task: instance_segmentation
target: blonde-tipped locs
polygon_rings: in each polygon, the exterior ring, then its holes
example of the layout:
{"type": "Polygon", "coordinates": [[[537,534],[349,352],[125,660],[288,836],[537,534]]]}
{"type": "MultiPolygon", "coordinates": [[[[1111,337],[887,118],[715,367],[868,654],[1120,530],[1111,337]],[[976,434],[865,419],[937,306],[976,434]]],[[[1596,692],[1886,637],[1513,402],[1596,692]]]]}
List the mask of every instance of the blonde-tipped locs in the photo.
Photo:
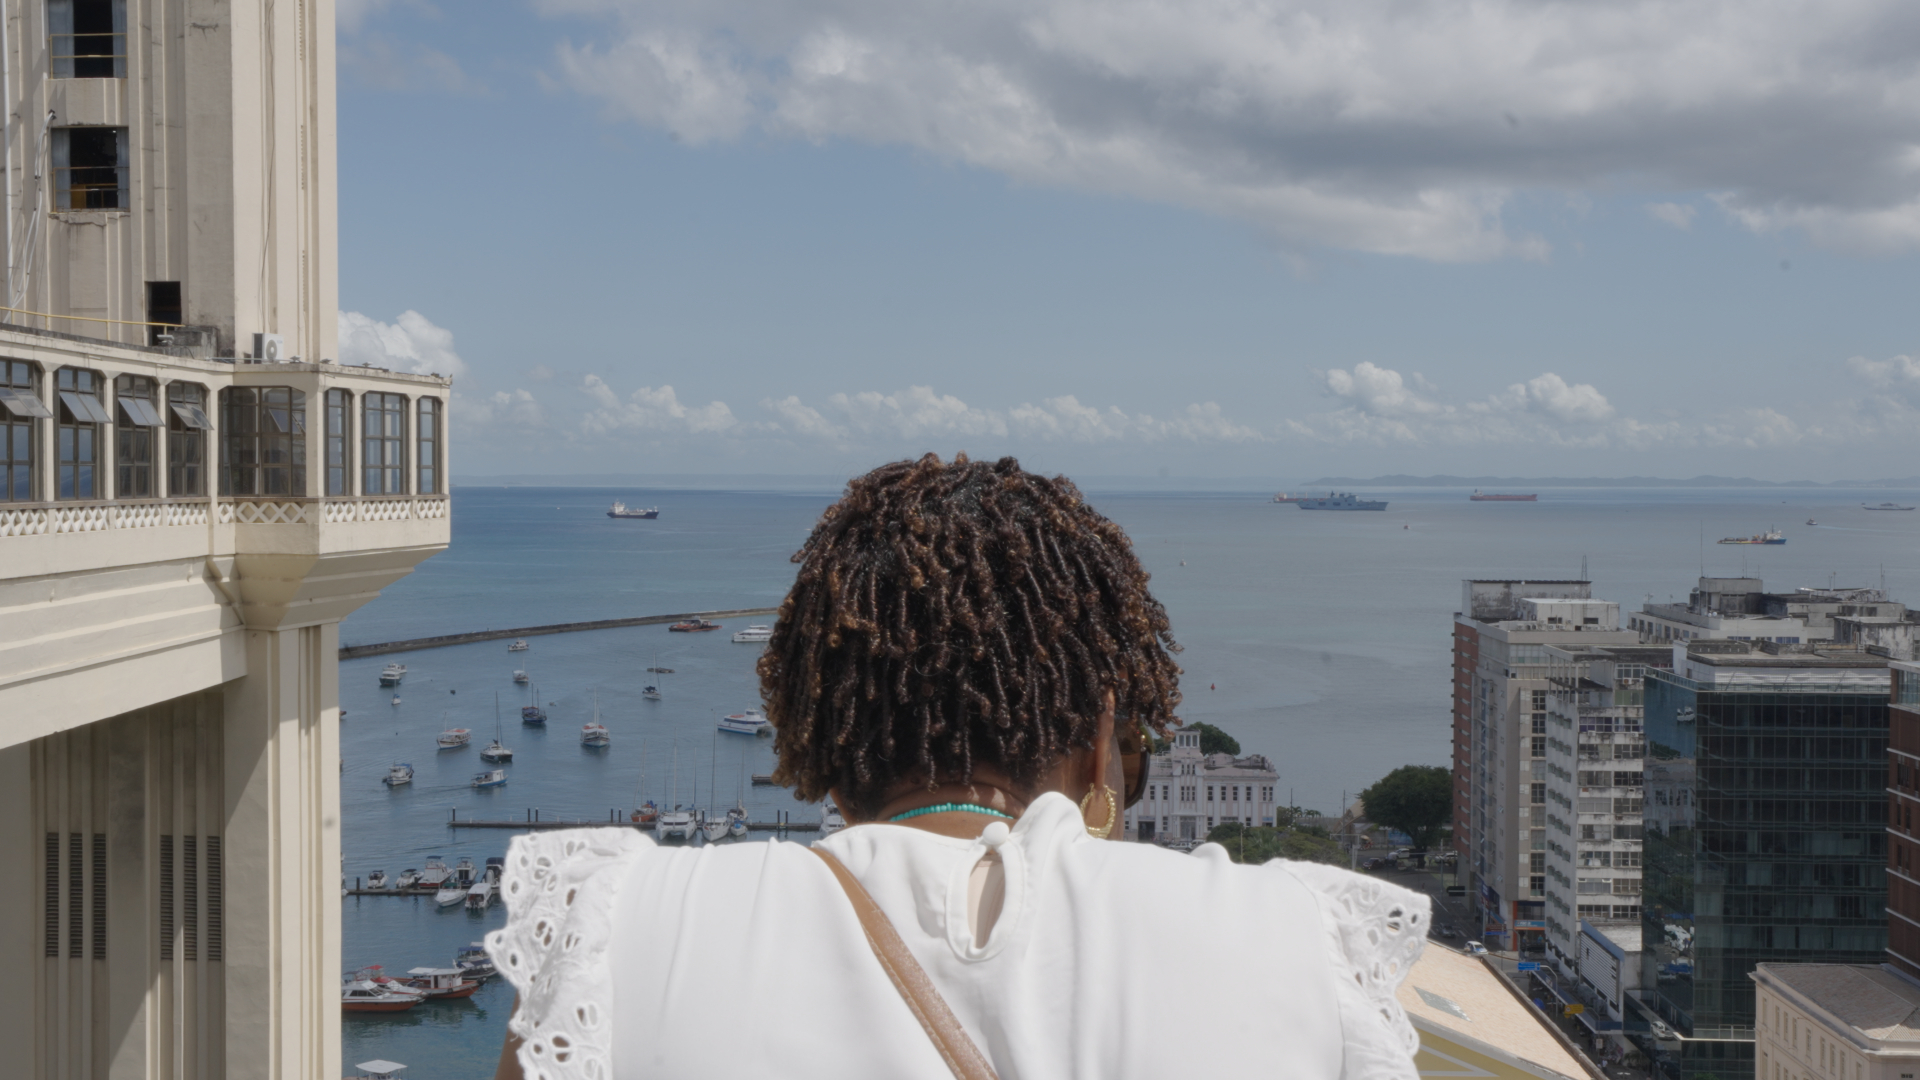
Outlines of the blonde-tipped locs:
{"type": "Polygon", "coordinates": [[[1117,714],[1166,735],[1180,698],[1171,627],[1123,530],[1091,508],[1070,480],[1028,474],[1011,456],[990,464],[930,455],[881,467],[852,481],[793,558],[801,567],[758,667],[767,714],[776,730],[776,780],[810,802],[836,788],[863,816],[877,813],[881,795],[903,777],[931,784],[970,779],[975,763],[991,763],[1017,781],[1031,781],[1075,748],[1091,746],[1105,691],[1114,693],[1117,714]]]}

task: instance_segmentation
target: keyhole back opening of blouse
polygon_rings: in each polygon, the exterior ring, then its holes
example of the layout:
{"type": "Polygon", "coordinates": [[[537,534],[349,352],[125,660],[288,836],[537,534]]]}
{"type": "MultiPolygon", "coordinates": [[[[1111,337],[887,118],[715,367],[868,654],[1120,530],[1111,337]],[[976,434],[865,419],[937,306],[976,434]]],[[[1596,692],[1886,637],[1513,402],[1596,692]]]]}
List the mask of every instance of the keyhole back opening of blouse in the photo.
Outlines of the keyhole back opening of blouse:
{"type": "Polygon", "coordinates": [[[1004,908],[1006,879],[1004,866],[998,852],[989,850],[970,870],[968,884],[968,921],[975,948],[984,948],[1004,908]]]}

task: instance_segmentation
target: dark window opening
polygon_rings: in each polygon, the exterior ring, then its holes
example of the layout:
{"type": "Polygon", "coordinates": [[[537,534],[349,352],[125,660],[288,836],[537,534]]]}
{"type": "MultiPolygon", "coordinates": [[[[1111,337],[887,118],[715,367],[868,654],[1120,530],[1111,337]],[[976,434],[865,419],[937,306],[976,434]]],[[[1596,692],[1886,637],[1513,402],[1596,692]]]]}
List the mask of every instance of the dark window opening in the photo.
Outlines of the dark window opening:
{"type": "Polygon", "coordinates": [[[115,379],[115,396],[117,408],[116,441],[116,498],[145,498],[157,495],[155,469],[156,429],[163,423],[157,405],[157,383],[150,377],[122,375],[115,379]]]}
{"type": "Polygon", "coordinates": [[[126,28],[125,0],[47,0],[51,75],[55,78],[124,78],[126,74],[125,40],[126,28]]]}
{"type": "MultiPolygon", "coordinates": [[[[177,281],[146,283],[146,301],[147,321],[177,326],[183,323],[183,308],[181,286],[177,281]]],[[[166,326],[149,326],[149,345],[161,345],[160,337],[168,333],[166,326]]]]}
{"type": "Polygon", "coordinates": [[[128,209],[128,164],[127,129],[106,127],[72,127],[53,129],[52,155],[55,178],[56,211],[128,209]]]}
{"type": "Polygon", "coordinates": [[[173,496],[204,496],[206,492],[205,464],[207,437],[212,424],[206,413],[207,393],[204,387],[186,383],[172,383],[167,387],[168,461],[168,495],[173,496]]]}
{"type": "Polygon", "coordinates": [[[29,363],[18,361],[0,361],[0,502],[31,502],[35,496],[35,418],[49,418],[51,414],[39,397],[36,368],[29,363]]]}
{"type": "Polygon", "coordinates": [[[440,485],[440,421],[439,400],[432,398],[420,398],[418,405],[418,492],[422,494],[438,494],[440,485]]]}
{"type": "Polygon", "coordinates": [[[56,496],[60,499],[93,499],[101,496],[98,474],[101,427],[112,420],[100,400],[101,379],[98,373],[84,369],[66,368],[57,372],[58,408],[57,453],[58,469],[56,496]]]}
{"type": "Polygon", "coordinates": [[[325,411],[326,495],[343,496],[352,494],[351,487],[350,433],[351,395],[347,390],[334,389],[326,392],[325,411]]]}
{"type": "Polygon", "coordinates": [[[370,393],[363,395],[362,442],[363,481],[361,490],[363,495],[388,495],[404,493],[404,444],[406,413],[406,397],[398,394],[370,393]]]}

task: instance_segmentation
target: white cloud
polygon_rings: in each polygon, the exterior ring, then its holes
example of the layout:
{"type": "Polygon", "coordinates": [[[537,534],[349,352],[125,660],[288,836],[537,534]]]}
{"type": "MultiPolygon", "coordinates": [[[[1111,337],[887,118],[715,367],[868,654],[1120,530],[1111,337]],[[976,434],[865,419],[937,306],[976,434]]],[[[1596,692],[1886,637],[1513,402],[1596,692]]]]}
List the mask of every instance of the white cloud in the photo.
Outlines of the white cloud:
{"type": "Polygon", "coordinates": [[[761,403],[774,417],[773,428],[793,435],[847,445],[873,441],[918,442],[939,439],[987,438],[1015,442],[1080,443],[1185,441],[1194,443],[1257,442],[1268,437],[1257,429],[1228,419],[1217,403],[1195,403],[1166,418],[1083,404],[1072,394],[1019,404],[1005,410],[976,408],[957,398],[920,385],[891,393],[871,391],[833,394],[818,409],[793,396],[761,403]]]}
{"type": "MultiPolygon", "coordinates": [[[[1455,261],[1545,255],[1543,239],[1511,233],[1502,213],[1516,190],[1590,192],[1631,176],[1673,189],[1715,192],[1720,205],[1751,229],[1797,228],[1823,244],[1886,250],[1920,246],[1920,67],[1920,22],[1902,0],[1780,0],[1762,5],[1710,0],[1634,0],[1606,5],[1483,0],[1387,5],[1320,0],[984,0],[958,5],[925,0],[853,5],[840,0],[543,0],[546,11],[603,18],[614,25],[589,45],[560,50],[562,78],[620,113],[698,143],[758,131],[814,141],[842,139],[913,147],[1019,180],[1192,206],[1250,221],[1282,241],[1455,261]]],[[[1682,228],[1693,208],[1666,203],[1650,212],[1682,228]]]]}
{"type": "Polygon", "coordinates": [[[713,401],[704,406],[689,406],[680,402],[674,389],[669,385],[658,388],[640,387],[623,400],[612,388],[597,375],[589,374],[583,380],[582,388],[596,404],[580,419],[583,430],[597,434],[607,434],[623,430],[650,432],[720,433],[736,427],[736,419],[725,402],[713,401]]]}
{"type": "Polygon", "coordinates": [[[1606,445],[1630,435],[1642,444],[1658,431],[1630,421],[1609,425],[1616,411],[1602,392],[1589,383],[1570,383],[1557,373],[1545,373],[1479,400],[1457,405],[1440,401],[1423,379],[1363,361],[1350,370],[1334,369],[1320,373],[1328,393],[1340,406],[1333,412],[1288,422],[1288,430],[1296,436],[1327,441],[1428,444],[1466,444],[1497,443],[1584,446],[1606,445]]]}
{"type": "Polygon", "coordinates": [[[390,325],[357,312],[339,311],[338,342],[340,364],[365,365],[418,374],[437,374],[457,377],[465,373],[466,366],[455,350],[451,331],[438,326],[416,311],[406,310],[390,325]]]}
{"type": "Polygon", "coordinates": [[[471,398],[458,392],[453,395],[452,410],[454,418],[468,428],[508,426],[526,428],[547,428],[547,419],[545,410],[532,394],[524,389],[517,388],[511,391],[499,391],[487,397],[471,398]]]}
{"type": "Polygon", "coordinates": [[[1668,202],[1648,204],[1646,208],[1651,216],[1660,221],[1684,231],[1690,230],[1698,209],[1691,205],[1668,202]]]}
{"type": "Polygon", "coordinates": [[[1913,406],[1920,406],[1920,361],[1906,355],[1897,355],[1885,360],[1871,360],[1857,356],[1847,360],[1847,367],[1853,374],[1884,394],[1913,406]]]}

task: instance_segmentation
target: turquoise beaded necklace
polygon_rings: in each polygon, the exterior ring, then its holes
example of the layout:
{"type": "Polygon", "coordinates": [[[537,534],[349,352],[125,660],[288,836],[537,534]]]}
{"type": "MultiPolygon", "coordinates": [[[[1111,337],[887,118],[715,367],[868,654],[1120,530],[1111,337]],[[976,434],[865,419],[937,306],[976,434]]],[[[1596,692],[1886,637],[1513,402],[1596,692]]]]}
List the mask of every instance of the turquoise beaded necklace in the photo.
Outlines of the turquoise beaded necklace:
{"type": "Polygon", "coordinates": [[[1016,819],[1012,815],[987,807],[970,803],[943,803],[914,809],[897,814],[888,819],[889,823],[895,823],[924,815],[947,812],[968,812],[993,816],[1011,821],[1016,819]]]}

